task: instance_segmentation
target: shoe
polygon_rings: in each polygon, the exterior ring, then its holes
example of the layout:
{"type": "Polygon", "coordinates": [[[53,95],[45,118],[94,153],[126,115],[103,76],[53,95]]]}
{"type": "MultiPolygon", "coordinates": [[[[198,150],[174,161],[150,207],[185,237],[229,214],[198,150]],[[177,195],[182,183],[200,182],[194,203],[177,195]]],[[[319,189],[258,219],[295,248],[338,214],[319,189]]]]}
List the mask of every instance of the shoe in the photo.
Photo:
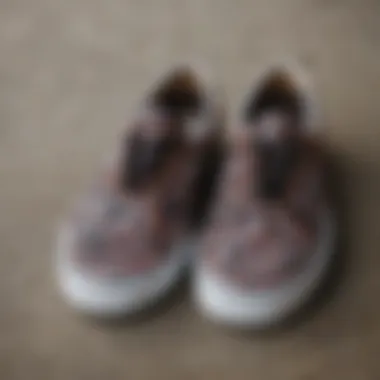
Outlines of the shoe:
{"type": "Polygon", "coordinates": [[[326,162],[321,138],[316,127],[315,108],[305,76],[299,70],[292,67],[279,65],[268,70],[246,98],[238,126],[233,133],[226,160],[219,181],[217,194],[208,226],[204,234],[194,275],[194,299],[201,313],[211,320],[228,326],[242,328],[265,328],[283,322],[301,307],[320,286],[332,260],[335,236],[335,226],[332,206],[326,188],[326,162]]]}
{"type": "Polygon", "coordinates": [[[181,67],[170,72],[149,92],[119,143],[114,156],[103,168],[86,195],[82,197],[59,231],[56,266],[60,290],[69,304],[79,311],[98,317],[127,315],[141,310],[160,299],[177,281],[189,262],[194,244],[189,226],[195,203],[202,204],[197,198],[198,186],[203,186],[204,192],[211,182],[205,180],[211,167],[204,162],[218,144],[219,110],[211,89],[199,73],[186,67],[181,67]]]}

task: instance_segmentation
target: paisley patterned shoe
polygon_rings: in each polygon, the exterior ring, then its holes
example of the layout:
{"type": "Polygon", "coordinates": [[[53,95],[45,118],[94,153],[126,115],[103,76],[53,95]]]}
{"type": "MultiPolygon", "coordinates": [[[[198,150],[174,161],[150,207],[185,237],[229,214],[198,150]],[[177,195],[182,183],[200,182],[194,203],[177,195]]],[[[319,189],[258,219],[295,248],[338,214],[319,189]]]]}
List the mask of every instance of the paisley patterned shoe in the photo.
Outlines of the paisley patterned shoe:
{"type": "Polygon", "coordinates": [[[198,190],[196,186],[210,187],[212,183],[201,179],[208,176],[204,160],[210,155],[210,147],[217,146],[220,133],[219,108],[207,85],[196,72],[187,68],[178,68],[167,75],[148,94],[119,144],[115,157],[107,163],[90,190],[78,203],[60,231],[58,241],[57,269],[60,288],[67,301],[78,310],[97,316],[115,316],[139,311],[163,296],[176,281],[188,262],[192,249],[192,241],[189,237],[189,220],[195,204],[198,190]]]}
{"type": "Polygon", "coordinates": [[[262,77],[254,91],[247,96],[238,128],[232,132],[230,148],[220,179],[218,191],[208,227],[201,245],[201,250],[195,271],[194,293],[196,302],[201,312],[213,321],[242,328],[264,328],[282,321],[298,309],[320,285],[332,259],[335,234],[333,216],[326,189],[326,170],[324,153],[315,127],[314,106],[307,87],[300,72],[285,65],[270,69],[262,77]]]}

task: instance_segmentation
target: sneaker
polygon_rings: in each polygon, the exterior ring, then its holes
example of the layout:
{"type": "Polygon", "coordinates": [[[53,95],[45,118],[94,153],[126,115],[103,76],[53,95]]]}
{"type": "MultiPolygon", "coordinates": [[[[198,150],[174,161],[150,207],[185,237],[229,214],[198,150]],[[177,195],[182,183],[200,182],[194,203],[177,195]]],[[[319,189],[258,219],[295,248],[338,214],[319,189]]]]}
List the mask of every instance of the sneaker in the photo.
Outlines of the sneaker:
{"type": "Polygon", "coordinates": [[[117,316],[136,312],[150,305],[166,294],[186,267],[192,253],[193,241],[190,237],[189,221],[192,217],[194,204],[202,204],[197,197],[199,190],[196,186],[201,186],[205,192],[212,183],[205,180],[211,167],[203,162],[210,154],[210,148],[217,146],[219,119],[218,107],[210,89],[197,72],[187,68],[178,68],[167,75],[149,92],[119,143],[114,156],[101,171],[88,192],[78,203],[59,232],[56,264],[60,289],[68,302],[76,309],[97,316],[117,316]]]}
{"type": "Polygon", "coordinates": [[[314,104],[301,72],[285,65],[272,68],[262,76],[254,90],[246,97],[238,126],[234,132],[218,186],[218,190],[208,226],[201,244],[200,254],[195,270],[194,294],[196,303],[203,314],[213,321],[242,328],[263,328],[283,321],[304,304],[320,285],[332,260],[335,234],[333,214],[326,189],[326,163],[321,140],[317,135],[314,104]]]}

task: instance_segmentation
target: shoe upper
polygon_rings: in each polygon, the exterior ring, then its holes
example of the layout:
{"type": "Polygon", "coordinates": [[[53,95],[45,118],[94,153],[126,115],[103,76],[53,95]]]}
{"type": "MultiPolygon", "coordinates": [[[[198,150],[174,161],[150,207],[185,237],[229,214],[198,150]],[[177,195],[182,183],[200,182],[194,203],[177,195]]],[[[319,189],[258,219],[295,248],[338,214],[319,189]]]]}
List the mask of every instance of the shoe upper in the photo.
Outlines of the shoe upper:
{"type": "Polygon", "coordinates": [[[150,91],[120,142],[115,156],[96,179],[91,189],[79,202],[68,222],[73,238],[70,257],[80,270],[105,276],[136,275],[152,270],[166,260],[175,242],[183,237],[187,230],[189,214],[194,200],[194,184],[199,175],[204,150],[208,142],[216,136],[217,113],[206,89],[195,72],[184,67],[170,73],[150,91]]]}
{"type": "Polygon", "coordinates": [[[215,273],[244,288],[269,288],[278,285],[300,272],[315,250],[319,236],[321,216],[328,207],[327,203],[325,181],[325,159],[320,141],[311,133],[305,117],[309,107],[289,72],[280,70],[270,73],[248,98],[243,110],[240,124],[232,134],[226,161],[219,182],[219,191],[215,200],[212,214],[202,247],[201,262],[215,273]]]}

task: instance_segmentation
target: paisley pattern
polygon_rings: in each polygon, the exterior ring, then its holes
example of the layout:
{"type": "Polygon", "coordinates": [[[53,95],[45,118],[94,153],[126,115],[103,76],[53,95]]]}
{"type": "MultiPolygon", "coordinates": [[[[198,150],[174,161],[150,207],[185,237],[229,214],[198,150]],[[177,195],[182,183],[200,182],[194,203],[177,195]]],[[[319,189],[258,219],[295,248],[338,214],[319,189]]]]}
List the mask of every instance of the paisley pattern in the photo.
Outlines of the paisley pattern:
{"type": "MultiPolygon", "coordinates": [[[[75,234],[75,249],[72,253],[74,259],[82,269],[104,275],[131,275],[151,270],[165,260],[170,251],[170,247],[174,239],[178,238],[184,230],[186,223],[187,187],[183,186],[178,187],[166,186],[161,195],[157,189],[155,195],[149,192],[140,194],[126,194],[114,187],[109,187],[106,182],[104,187],[98,189],[82,201],[71,223],[75,234]]],[[[182,166],[183,170],[177,174],[177,180],[179,185],[191,179],[184,163],[182,166]]]]}
{"type": "Polygon", "coordinates": [[[83,269],[104,274],[109,273],[116,274],[122,272],[128,267],[127,271],[133,271],[144,262],[147,268],[152,260],[147,253],[147,247],[148,239],[142,239],[143,234],[152,222],[148,219],[154,217],[144,212],[146,207],[144,202],[126,199],[111,189],[105,188],[83,200],[76,217],[72,222],[72,226],[75,233],[75,249],[72,253],[74,259],[83,269]],[[133,259],[134,255],[139,255],[140,260],[133,259]],[[128,255],[124,254],[127,250],[128,255]],[[130,260],[129,264],[126,260],[130,260]]]}
{"type": "Polygon", "coordinates": [[[282,199],[272,202],[253,194],[254,182],[258,177],[254,176],[255,166],[253,151],[248,143],[245,145],[237,144],[233,147],[224,171],[214,213],[214,217],[208,228],[202,250],[203,263],[214,271],[243,287],[267,288],[285,280],[301,270],[313,252],[318,236],[318,217],[323,204],[322,161],[313,144],[309,145],[307,149],[303,149],[303,156],[294,172],[292,181],[288,184],[287,195],[282,199]]]}
{"type": "MultiPolygon", "coordinates": [[[[136,189],[123,186],[120,178],[125,167],[122,162],[124,154],[117,155],[114,161],[97,180],[90,193],[85,196],[78,206],[71,221],[72,230],[75,231],[73,259],[81,270],[106,276],[116,276],[137,275],[155,268],[168,258],[173,241],[182,236],[187,226],[188,209],[193,195],[190,191],[199,164],[197,149],[183,143],[162,165],[155,175],[148,176],[142,188],[136,189]]],[[[157,128],[164,124],[157,123],[157,128]]],[[[121,151],[125,146],[120,146],[121,151]]]]}
{"type": "Polygon", "coordinates": [[[190,207],[195,196],[193,189],[200,172],[202,158],[209,142],[215,140],[215,127],[218,113],[213,99],[209,98],[209,90],[194,71],[184,68],[171,72],[152,88],[140,104],[133,122],[129,125],[112,158],[103,172],[98,176],[94,185],[88,194],[82,199],[69,222],[74,235],[71,258],[80,271],[106,276],[133,276],[148,272],[165,262],[171,253],[171,248],[176,240],[181,238],[188,228],[190,207]],[[194,139],[194,126],[200,127],[194,139]]]}

